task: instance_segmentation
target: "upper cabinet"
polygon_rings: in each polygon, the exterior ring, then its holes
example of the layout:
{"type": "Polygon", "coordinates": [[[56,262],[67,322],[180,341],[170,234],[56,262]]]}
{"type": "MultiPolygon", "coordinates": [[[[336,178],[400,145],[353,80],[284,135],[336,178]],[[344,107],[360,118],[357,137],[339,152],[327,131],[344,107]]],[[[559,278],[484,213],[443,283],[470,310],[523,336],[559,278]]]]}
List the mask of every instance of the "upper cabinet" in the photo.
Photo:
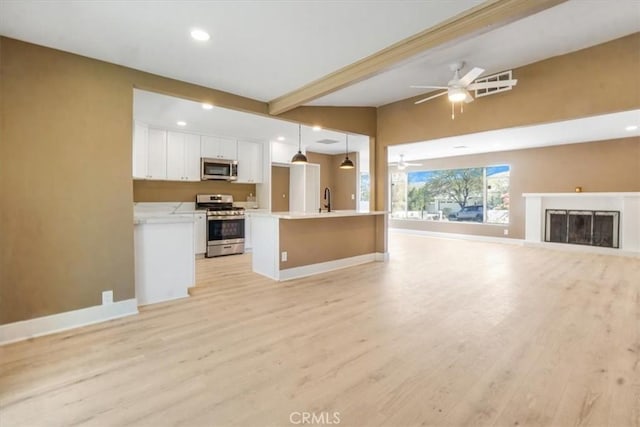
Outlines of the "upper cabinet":
{"type": "Polygon", "coordinates": [[[133,179],[184,181],[200,181],[201,177],[200,165],[202,158],[238,160],[238,183],[263,183],[263,144],[259,142],[239,141],[218,137],[204,136],[181,132],[152,128],[142,122],[135,122],[133,132],[133,179]]]}
{"type": "Polygon", "coordinates": [[[167,178],[167,132],[159,129],[149,128],[145,125],[140,123],[136,123],[134,128],[133,143],[133,177],[141,179],[159,179],[163,180],[167,178]]]}
{"type": "Polygon", "coordinates": [[[277,163],[290,164],[292,157],[298,152],[298,146],[275,141],[271,143],[271,163],[277,163]]]}
{"type": "Polygon", "coordinates": [[[167,139],[167,179],[181,181],[200,181],[200,136],[198,135],[169,131],[167,139]]]}
{"type": "Polygon", "coordinates": [[[262,143],[243,141],[237,141],[237,148],[238,172],[238,183],[262,183],[263,179],[263,147],[262,143]]]}
{"type": "Polygon", "coordinates": [[[214,158],[233,160],[237,160],[237,144],[235,140],[209,136],[201,136],[201,156],[204,158],[214,158]]]}

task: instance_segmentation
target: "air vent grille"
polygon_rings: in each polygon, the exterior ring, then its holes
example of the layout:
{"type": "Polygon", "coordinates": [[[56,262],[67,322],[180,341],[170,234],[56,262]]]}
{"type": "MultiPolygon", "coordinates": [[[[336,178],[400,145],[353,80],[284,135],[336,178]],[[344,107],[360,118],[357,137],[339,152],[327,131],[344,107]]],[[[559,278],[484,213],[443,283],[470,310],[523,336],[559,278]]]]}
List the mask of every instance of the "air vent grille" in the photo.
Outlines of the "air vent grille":
{"type": "Polygon", "coordinates": [[[323,139],[321,140],[317,140],[316,143],[321,144],[329,145],[338,143],[340,141],[336,140],[328,139],[323,139]]]}
{"type": "MultiPolygon", "coordinates": [[[[505,80],[512,80],[512,70],[509,70],[475,80],[475,82],[479,83],[490,82],[497,82],[505,80]]],[[[507,85],[499,87],[486,89],[479,89],[475,90],[475,97],[480,97],[489,95],[500,92],[511,90],[513,86],[507,85]]]]}

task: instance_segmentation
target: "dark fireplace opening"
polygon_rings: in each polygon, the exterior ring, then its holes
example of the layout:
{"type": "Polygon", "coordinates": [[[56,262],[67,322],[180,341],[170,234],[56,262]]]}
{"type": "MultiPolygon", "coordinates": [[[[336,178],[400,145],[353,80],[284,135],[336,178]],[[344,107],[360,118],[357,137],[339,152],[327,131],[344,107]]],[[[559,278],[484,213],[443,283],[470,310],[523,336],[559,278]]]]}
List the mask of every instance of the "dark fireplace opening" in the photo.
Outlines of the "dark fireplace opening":
{"type": "Polygon", "coordinates": [[[588,211],[569,211],[568,220],[568,234],[567,243],[590,245],[592,242],[592,212],[588,211]]]}
{"type": "Polygon", "coordinates": [[[545,241],[549,242],[588,245],[603,247],[619,248],[619,212],[615,211],[595,211],[546,209],[545,232],[545,241]]]}

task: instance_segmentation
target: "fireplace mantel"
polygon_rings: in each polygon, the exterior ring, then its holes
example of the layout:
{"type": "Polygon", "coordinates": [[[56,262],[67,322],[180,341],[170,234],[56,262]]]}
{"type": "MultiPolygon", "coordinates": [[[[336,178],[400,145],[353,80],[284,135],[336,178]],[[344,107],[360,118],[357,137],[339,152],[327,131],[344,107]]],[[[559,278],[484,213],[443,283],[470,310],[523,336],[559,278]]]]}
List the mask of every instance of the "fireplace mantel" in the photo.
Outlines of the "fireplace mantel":
{"type": "Polygon", "coordinates": [[[526,200],[525,223],[525,245],[532,245],[619,255],[640,256],[640,192],[582,192],[578,193],[524,193],[523,196],[526,200]],[[545,213],[547,209],[588,210],[607,210],[620,212],[620,248],[618,249],[544,242],[545,213]]]}

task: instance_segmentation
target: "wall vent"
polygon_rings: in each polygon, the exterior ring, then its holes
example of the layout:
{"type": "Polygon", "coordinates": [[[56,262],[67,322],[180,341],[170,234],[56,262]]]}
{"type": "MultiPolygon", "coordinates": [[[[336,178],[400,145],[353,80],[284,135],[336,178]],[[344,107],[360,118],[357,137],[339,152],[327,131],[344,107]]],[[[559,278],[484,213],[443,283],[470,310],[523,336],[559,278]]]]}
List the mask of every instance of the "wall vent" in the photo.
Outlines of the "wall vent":
{"type": "MultiPolygon", "coordinates": [[[[512,70],[509,70],[475,80],[475,82],[479,83],[490,82],[497,82],[505,80],[512,80],[512,70]]],[[[479,89],[475,90],[475,97],[480,97],[489,95],[500,92],[511,90],[513,86],[507,85],[488,89],[479,89]]]]}
{"type": "Polygon", "coordinates": [[[339,142],[338,140],[327,139],[323,139],[321,140],[317,140],[316,143],[328,145],[335,144],[339,142]]]}

